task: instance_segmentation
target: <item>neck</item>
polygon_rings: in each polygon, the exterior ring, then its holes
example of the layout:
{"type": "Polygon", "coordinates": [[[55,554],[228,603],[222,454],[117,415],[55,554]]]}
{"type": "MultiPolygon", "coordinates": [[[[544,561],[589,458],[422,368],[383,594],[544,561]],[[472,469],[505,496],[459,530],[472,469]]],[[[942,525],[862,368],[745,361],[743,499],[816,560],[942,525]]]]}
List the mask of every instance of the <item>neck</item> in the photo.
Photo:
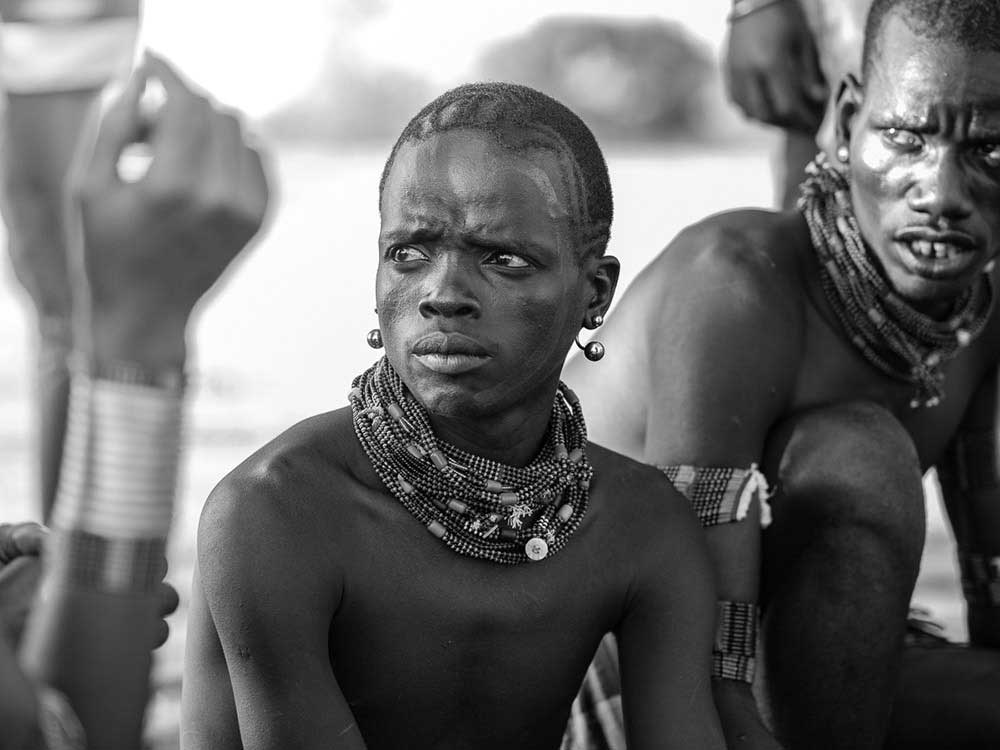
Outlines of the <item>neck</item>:
{"type": "Polygon", "coordinates": [[[429,413],[429,418],[436,437],[463,450],[493,461],[519,467],[526,466],[539,452],[545,438],[551,415],[555,392],[553,387],[545,398],[538,398],[522,403],[514,410],[490,417],[466,418],[429,413]]]}

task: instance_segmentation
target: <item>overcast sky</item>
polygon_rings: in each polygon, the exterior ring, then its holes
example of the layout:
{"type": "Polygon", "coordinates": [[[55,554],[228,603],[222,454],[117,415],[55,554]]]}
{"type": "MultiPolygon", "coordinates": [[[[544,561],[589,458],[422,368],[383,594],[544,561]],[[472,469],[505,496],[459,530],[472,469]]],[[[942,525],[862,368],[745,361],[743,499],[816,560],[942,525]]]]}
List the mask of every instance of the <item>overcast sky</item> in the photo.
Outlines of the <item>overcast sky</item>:
{"type": "Polygon", "coordinates": [[[148,45],[175,60],[188,75],[224,101],[255,115],[265,114],[302,90],[313,76],[332,37],[343,53],[368,63],[406,69],[445,87],[461,82],[484,45],[493,40],[521,32],[546,16],[569,13],[644,18],[656,17],[678,20],[715,49],[723,38],[729,0],[473,0],[283,0],[277,3],[260,0],[146,0],[145,38],[148,45]]]}

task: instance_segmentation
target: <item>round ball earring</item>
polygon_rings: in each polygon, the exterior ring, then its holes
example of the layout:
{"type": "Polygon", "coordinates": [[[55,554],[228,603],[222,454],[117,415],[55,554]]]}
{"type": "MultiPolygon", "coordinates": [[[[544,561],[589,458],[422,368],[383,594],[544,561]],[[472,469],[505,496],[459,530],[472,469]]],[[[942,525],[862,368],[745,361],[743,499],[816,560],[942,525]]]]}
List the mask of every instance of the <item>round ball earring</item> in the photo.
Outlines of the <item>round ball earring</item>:
{"type": "MultiPolygon", "coordinates": [[[[589,361],[596,362],[603,358],[605,354],[605,347],[600,341],[589,341],[586,345],[581,347],[584,351],[584,355],[589,361]]],[[[576,341],[577,345],[580,346],[579,341],[576,341]]]]}
{"type": "Polygon", "coordinates": [[[379,349],[383,347],[383,342],[381,333],[379,329],[376,328],[369,331],[367,335],[367,342],[370,347],[374,349],[379,349]]]}
{"type": "Polygon", "coordinates": [[[835,154],[837,159],[841,162],[846,164],[849,160],[850,151],[846,145],[842,145],[837,148],[835,154]]]}
{"type": "MultiPolygon", "coordinates": [[[[592,340],[585,345],[581,344],[579,340],[579,335],[575,339],[575,344],[584,352],[584,356],[590,361],[595,362],[603,358],[605,354],[605,347],[600,341],[592,340]]],[[[602,325],[604,321],[603,315],[598,314],[593,317],[591,321],[591,326],[596,329],[602,325]]]]}

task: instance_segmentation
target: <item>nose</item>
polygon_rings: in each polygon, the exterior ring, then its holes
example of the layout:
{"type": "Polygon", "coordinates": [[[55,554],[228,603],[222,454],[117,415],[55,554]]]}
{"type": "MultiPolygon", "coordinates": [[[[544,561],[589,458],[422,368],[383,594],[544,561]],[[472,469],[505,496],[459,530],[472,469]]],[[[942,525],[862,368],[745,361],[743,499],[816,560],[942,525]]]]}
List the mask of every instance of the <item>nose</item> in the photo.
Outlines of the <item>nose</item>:
{"type": "Polygon", "coordinates": [[[932,221],[955,221],[968,218],[974,210],[973,201],[968,182],[969,178],[965,172],[957,154],[949,151],[941,154],[933,163],[926,166],[924,173],[915,180],[909,191],[908,200],[911,209],[929,216],[932,221]]]}
{"type": "Polygon", "coordinates": [[[465,268],[467,260],[450,253],[443,253],[434,261],[434,271],[426,277],[427,289],[419,304],[419,310],[422,316],[427,317],[441,316],[446,318],[461,316],[478,317],[481,312],[481,307],[473,288],[472,270],[465,268]]]}

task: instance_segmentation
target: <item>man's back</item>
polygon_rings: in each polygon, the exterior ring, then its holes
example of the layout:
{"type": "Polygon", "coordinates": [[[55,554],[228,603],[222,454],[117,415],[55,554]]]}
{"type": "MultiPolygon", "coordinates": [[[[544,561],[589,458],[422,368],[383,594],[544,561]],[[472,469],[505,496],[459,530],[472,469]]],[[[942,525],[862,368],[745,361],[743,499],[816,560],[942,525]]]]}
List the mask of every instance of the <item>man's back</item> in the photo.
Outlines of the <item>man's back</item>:
{"type": "Polygon", "coordinates": [[[592,445],[587,450],[595,471],[587,513],[567,547],[545,561],[510,566],[457,556],[434,538],[388,493],[356,440],[348,409],[303,422],[271,443],[227,477],[208,502],[200,530],[199,581],[191,617],[185,704],[185,747],[238,746],[232,689],[246,745],[254,730],[275,743],[360,732],[367,747],[558,747],[570,705],[602,634],[616,629],[625,648],[644,649],[633,661],[651,666],[632,675],[638,690],[661,693],[662,721],[685,721],[687,699],[655,674],[658,663],[692,674],[708,671],[713,599],[698,527],[684,501],[656,471],[592,445]],[[645,629],[660,627],[656,638],[645,629]]]}

